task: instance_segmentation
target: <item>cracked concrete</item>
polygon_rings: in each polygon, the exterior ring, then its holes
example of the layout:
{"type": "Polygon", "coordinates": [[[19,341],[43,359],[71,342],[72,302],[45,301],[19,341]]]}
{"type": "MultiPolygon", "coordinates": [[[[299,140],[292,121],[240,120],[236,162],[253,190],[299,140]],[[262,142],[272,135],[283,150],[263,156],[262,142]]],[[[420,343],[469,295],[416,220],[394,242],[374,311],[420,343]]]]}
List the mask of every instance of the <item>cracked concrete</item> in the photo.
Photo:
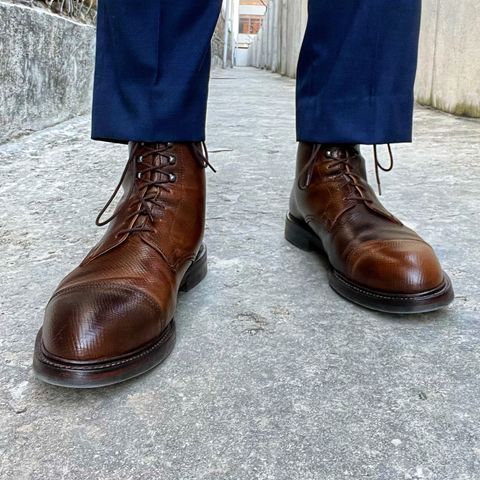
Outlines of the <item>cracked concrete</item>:
{"type": "Polygon", "coordinates": [[[32,377],[30,366],[34,337],[42,321],[43,309],[56,283],[79,262],[103,232],[93,227],[93,219],[115,186],[126,159],[125,147],[89,141],[89,119],[82,117],[0,146],[1,244],[0,356],[0,478],[5,479],[219,479],[300,480],[381,479],[479,480],[480,474],[479,296],[480,291],[478,189],[480,174],[480,123],[424,109],[416,110],[415,144],[395,146],[396,168],[382,177],[385,205],[434,245],[456,287],[456,303],[442,312],[412,317],[394,317],[363,310],[342,300],[329,289],[325,269],[317,256],[296,250],[283,240],[282,233],[294,163],[294,81],[259,70],[238,69],[213,73],[209,118],[209,147],[218,175],[209,174],[208,230],[210,276],[197,288],[181,297],[177,314],[178,342],[168,362],[143,377],[115,387],[93,391],[71,391],[44,385],[32,377]]]}

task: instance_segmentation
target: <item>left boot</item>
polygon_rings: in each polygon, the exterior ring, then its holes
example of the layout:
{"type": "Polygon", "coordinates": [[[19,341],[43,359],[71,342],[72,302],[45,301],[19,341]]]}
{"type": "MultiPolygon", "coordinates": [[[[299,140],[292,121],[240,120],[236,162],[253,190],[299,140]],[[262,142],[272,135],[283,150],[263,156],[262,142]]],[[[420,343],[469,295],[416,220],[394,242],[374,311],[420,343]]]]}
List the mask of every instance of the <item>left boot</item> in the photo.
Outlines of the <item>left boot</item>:
{"type": "Polygon", "coordinates": [[[325,145],[300,143],[298,152],[296,177],[290,200],[290,210],[286,222],[286,239],[299,248],[309,251],[315,250],[326,254],[329,264],[329,284],[336,292],[350,301],[371,309],[385,312],[405,314],[433,311],[452,303],[454,294],[450,279],[443,270],[431,246],[384,208],[367,182],[364,160],[357,145],[325,145]]]}
{"type": "Polygon", "coordinates": [[[97,225],[110,225],[103,237],[77,268],[63,279],[52,296],[46,308],[44,321],[36,340],[33,363],[35,375],[46,383],[73,388],[90,388],[107,386],[133,378],[157,366],[167,358],[175,344],[175,314],[178,292],[192,290],[207,274],[207,253],[203,241],[205,214],[205,167],[209,165],[205,147],[197,143],[148,143],[130,142],[130,157],[118,186],[97,219],[97,225]],[[101,218],[121,187],[125,193],[110,219],[101,222],[101,218]]]}

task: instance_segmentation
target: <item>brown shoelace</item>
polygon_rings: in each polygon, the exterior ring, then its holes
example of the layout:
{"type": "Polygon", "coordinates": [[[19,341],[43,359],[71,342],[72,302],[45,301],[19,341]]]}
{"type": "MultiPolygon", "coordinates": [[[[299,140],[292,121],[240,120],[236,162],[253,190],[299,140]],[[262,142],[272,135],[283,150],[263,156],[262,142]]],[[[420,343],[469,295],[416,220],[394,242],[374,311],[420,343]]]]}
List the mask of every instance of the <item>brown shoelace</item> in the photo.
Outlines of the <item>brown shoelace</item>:
{"type": "MultiPolygon", "coordinates": [[[[310,157],[304,168],[299,175],[299,181],[298,185],[300,189],[305,190],[310,184],[312,179],[314,167],[318,154],[325,145],[323,144],[315,144],[310,157]],[[306,173],[305,182],[302,184],[300,180],[306,173]]],[[[384,167],[381,163],[378,157],[377,145],[375,144],[373,147],[375,172],[379,195],[382,195],[380,176],[380,170],[387,172],[391,171],[394,166],[394,159],[392,149],[390,144],[387,144],[390,162],[388,167],[384,167]]],[[[347,165],[349,160],[356,157],[358,154],[357,150],[351,146],[346,146],[344,147],[331,147],[334,148],[342,148],[345,153],[345,157],[334,162],[335,166],[343,163],[347,165]]],[[[356,175],[352,172],[346,172],[349,174],[356,175]]],[[[334,166],[332,162],[332,167],[334,166]]]]}
{"type": "MultiPolygon", "coordinates": [[[[121,211],[116,211],[107,220],[102,220],[102,217],[115,199],[126,177],[128,170],[132,167],[133,183],[127,196],[135,195],[138,208],[125,218],[125,222],[138,216],[144,216],[149,219],[152,224],[154,220],[152,207],[166,208],[158,199],[158,189],[169,190],[169,184],[176,182],[177,176],[173,173],[165,171],[165,167],[176,165],[177,157],[169,152],[173,143],[156,143],[157,147],[152,147],[142,155],[137,155],[138,146],[144,147],[149,144],[141,143],[135,143],[130,153],[129,159],[122,174],[119,182],[109,199],[96,218],[96,226],[105,226],[117,217],[121,211]],[[161,157],[166,159],[166,164],[160,165],[149,164],[146,160],[150,158],[161,157]],[[150,178],[158,178],[155,180],[149,180],[146,175],[151,172],[150,178]],[[143,164],[143,169],[139,171],[139,164],[143,164]]],[[[208,151],[204,142],[190,144],[194,155],[203,169],[209,167],[212,171],[217,172],[209,162],[208,151]]],[[[154,231],[144,221],[142,224],[118,231],[117,235],[154,231]]]]}
{"type": "Polygon", "coordinates": [[[394,159],[392,149],[390,144],[387,144],[390,162],[388,167],[384,167],[380,162],[378,158],[377,147],[376,143],[373,146],[375,172],[378,189],[379,195],[382,195],[381,185],[380,178],[380,170],[385,172],[389,172],[393,170],[394,164],[394,159]]]}
{"type": "MultiPolygon", "coordinates": [[[[376,207],[376,202],[367,196],[368,192],[361,178],[351,168],[350,161],[357,157],[359,153],[355,147],[350,145],[342,146],[332,146],[330,151],[328,147],[323,144],[315,144],[310,157],[305,166],[300,173],[298,181],[298,185],[300,189],[305,190],[311,183],[318,155],[323,148],[326,148],[325,156],[331,160],[326,168],[329,170],[339,166],[343,167],[343,174],[347,181],[347,185],[351,185],[357,193],[357,195],[350,195],[344,199],[350,200],[363,202],[371,210],[395,222],[399,221],[387,212],[376,207]],[[340,159],[332,156],[334,150],[340,150],[343,155],[340,159]],[[305,181],[301,182],[303,177],[305,177],[305,181]]],[[[379,194],[381,196],[380,170],[387,172],[392,170],[394,165],[393,153],[389,143],[388,148],[390,159],[390,163],[388,167],[384,167],[380,162],[378,158],[377,145],[373,146],[375,167],[375,171],[379,194]]],[[[332,227],[343,214],[355,207],[355,203],[348,206],[337,214],[332,223],[332,227]]]]}

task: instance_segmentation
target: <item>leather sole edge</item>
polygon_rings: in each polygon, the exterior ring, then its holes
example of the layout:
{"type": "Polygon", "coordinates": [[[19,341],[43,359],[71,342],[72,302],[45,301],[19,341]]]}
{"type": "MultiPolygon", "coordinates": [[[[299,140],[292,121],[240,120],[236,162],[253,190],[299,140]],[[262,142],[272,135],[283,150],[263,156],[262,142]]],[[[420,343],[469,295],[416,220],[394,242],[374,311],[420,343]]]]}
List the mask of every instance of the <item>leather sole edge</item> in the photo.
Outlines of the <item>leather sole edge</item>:
{"type": "MultiPolygon", "coordinates": [[[[364,286],[355,283],[345,277],[331,266],[328,273],[330,287],[338,294],[344,298],[356,304],[369,309],[386,313],[403,314],[425,313],[438,310],[449,305],[454,300],[454,291],[449,276],[444,272],[443,283],[433,290],[410,295],[406,294],[391,294],[384,292],[372,290],[364,286]]],[[[305,223],[288,214],[286,220],[285,239],[298,248],[305,251],[314,251],[322,254],[329,261],[321,241],[305,223]]]]}
{"type": "MultiPolygon", "coordinates": [[[[35,343],[33,359],[33,370],[36,378],[46,383],[57,386],[69,388],[84,389],[104,387],[124,382],[147,372],[161,364],[170,354],[174,348],[176,337],[176,327],[173,318],[157,339],[142,349],[136,351],[131,355],[109,361],[87,364],[77,364],[50,358],[43,348],[42,335],[42,328],[38,331],[35,343]]],[[[207,249],[203,243],[197,258],[186,272],[179,288],[180,292],[188,292],[200,283],[207,276],[207,249]]]]}
{"type": "Polygon", "coordinates": [[[162,363],[169,355],[173,349],[176,337],[176,328],[173,319],[163,332],[158,341],[130,357],[126,357],[121,360],[110,362],[101,362],[97,364],[81,365],[53,360],[43,353],[42,342],[42,328],[37,335],[33,365],[35,375],[38,379],[46,383],[62,387],[82,389],[103,387],[112,385],[129,380],[145,373],[162,363]]]}

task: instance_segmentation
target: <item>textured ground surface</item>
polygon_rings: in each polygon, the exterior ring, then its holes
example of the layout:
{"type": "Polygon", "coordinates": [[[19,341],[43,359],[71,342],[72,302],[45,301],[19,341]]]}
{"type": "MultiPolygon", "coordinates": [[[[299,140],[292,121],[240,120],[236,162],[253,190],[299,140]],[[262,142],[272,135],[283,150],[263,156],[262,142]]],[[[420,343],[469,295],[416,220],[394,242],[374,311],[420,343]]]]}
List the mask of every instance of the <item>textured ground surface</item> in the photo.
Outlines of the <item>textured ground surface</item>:
{"type": "Polygon", "coordinates": [[[177,314],[178,338],[176,350],[164,365],[149,374],[119,386],[93,391],[70,391],[41,384],[32,377],[30,365],[33,342],[49,295],[62,276],[77,264],[102,232],[93,226],[94,217],[115,186],[125,160],[125,148],[88,140],[88,118],[80,118],[0,147],[1,244],[0,353],[0,478],[5,479],[253,479],[290,480],[397,479],[474,480],[480,479],[479,280],[479,233],[480,123],[421,109],[416,112],[416,144],[396,147],[396,169],[383,177],[384,203],[434,245],[456,287],[457,301],[442,313],[400,318],[374,313],[343,302],[328,288],[325,270],[317,256],[295,250],[281,238],[294,162],[293,81],[261,71],[239,69],[215,74],[212,82],[209,131],[211,159],[220,172],[209,177],[208,239],[211,273],[197,289],[181,297],[177,314]]]}

